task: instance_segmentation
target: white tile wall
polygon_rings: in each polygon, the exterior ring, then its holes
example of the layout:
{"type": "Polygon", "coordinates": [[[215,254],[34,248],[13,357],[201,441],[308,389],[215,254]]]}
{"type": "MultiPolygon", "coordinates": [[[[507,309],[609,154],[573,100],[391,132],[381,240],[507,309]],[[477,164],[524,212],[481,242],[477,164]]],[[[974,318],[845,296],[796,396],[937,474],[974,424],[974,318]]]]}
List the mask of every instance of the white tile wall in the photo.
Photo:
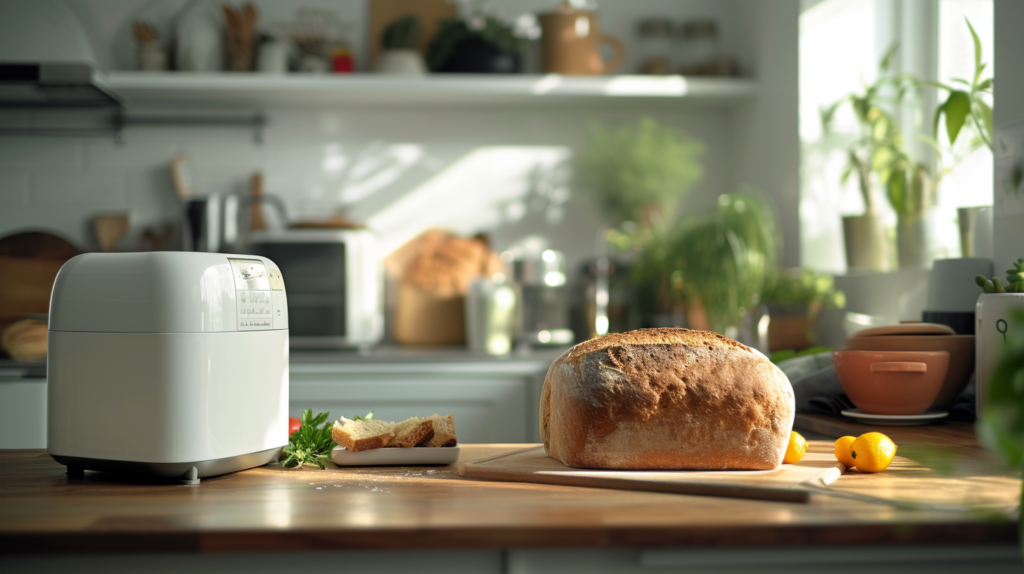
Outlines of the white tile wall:
{"type": "MultiPolygon", "coordinates": [[[[198,194],[248,193],[252,176],[257,170],[265,174],[265,190],[282,197],[292,218],[327,218],[343,207],[351,218],[364,222],[386,213],[397,228],[379,230],[394,242],[439,223],[463,232],[488,231],[498,249],[531,232],[546,235],[569,255],[570,265],[594,252],[594,233],[601,227],[597,210],[578,192],[562,205],[563,219],[551,220],[546,198],[529,197],[529,171],[550,161],[550,150],[570,150],[582,144],[595,117],[607,122],[633,121],[645,114],[681,127],[706,142],[705,179],[694,193],[693,205],[706,203],[732,187],[727,134],[731,113],[727,109],[690,111],[662,103],[654,106],[429,108],[363,108],[324,110],[269,110],[264,143],[255,143],[252,130],[235,128],[181,127],[130,127],[123,145],[108,137],[0,137],[0,236],[27,228],[44,228],[62,234],[86,250],[96,248],[88,219],[102,213],[129,212],[132,228],[118,248],[139,249],[144,228],[178,221],[180,211],[168,165],[177,154],[191,158],[198,194]],[[393,213],[401,199],[411,193],[422,194],[415,213],[393,213]],[[485,164],[473,163],[483,149],[485,164]]],[[[96,125],[103,119],[99,114],[35,111],[25,117],[0,114],[0,122],[24,121],[29,125],[96,125]]]]}

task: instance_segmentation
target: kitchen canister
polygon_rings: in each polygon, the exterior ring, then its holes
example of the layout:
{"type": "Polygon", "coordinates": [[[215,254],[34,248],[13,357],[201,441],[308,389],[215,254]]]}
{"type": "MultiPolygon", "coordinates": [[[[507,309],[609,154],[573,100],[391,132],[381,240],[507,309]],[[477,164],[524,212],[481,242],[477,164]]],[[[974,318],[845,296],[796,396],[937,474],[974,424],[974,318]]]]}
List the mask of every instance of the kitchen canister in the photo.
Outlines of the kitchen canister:
{"type": "Polygon", "coordinates": [[[1000,356],[1010,338],[1010,330],[1021,327],[1011,320],[1015,311],[1024,311],[1024,293],[983,293],[977,300],[975,313],[976,345],[976,380],[977,384],[976,401],[976,408],[979,415],[983,412],[985,398],[989,382],[998,364],[1000,356]]]}
{"type": "Polygon", "coordinates": [[[507,354],[511,349],[515,328],[517,299],[515,291],[512,287],[504,283],[504,279],[500,276],[499,280],[480,278],[473,280],[465,299],[466,342],[468,348],[473,351],[485,352],[491,354],[507,354]]]}
{"type": "Polygon", "coordinates": [[[973,278],[980,275],[990,278],[993,274],[993,263],[991,259],[981,258],[956,258],[935,260],[929,277],[927,303],[922,314],[923,322],[944,324],[954,329],[959,335],[971,335],[975,333],[975,310],[979,289],[973,278]]]}

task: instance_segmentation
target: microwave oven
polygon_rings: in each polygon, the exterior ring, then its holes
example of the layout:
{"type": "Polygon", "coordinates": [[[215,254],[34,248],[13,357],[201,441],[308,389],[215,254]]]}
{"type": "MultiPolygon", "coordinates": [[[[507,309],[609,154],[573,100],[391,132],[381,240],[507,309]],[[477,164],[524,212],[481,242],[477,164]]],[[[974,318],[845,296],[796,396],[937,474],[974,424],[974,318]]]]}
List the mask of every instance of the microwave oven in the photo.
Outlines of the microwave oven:
{"type": "Polygon", "coordinates": [[[374,233],[365,229],[294,229],[277,231],[255,232],[250,235],[251,251],[275,261],[288,282],[288,309],[291,335],[290,340],[292,348],[337,348],[370,346],[381,341],[384,331],[383,268],[374,233]]]}

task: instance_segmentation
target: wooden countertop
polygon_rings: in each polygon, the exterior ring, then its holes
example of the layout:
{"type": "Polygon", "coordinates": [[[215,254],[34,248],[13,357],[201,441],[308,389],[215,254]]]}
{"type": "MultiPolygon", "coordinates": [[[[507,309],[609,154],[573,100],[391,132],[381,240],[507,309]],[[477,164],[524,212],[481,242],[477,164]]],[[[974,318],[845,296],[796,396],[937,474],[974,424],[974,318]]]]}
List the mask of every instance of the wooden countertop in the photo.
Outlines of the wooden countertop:
{"type": "MultiPolygon", "coordinates": [[[[204,480],[199,487],[185,487],[117,475],[89,472],[84,480],[67,480],[63,468],[41,450],[0,451],[0,554],[110,552],[194,552],[356,549],[583,547],[695,547],[930,544],[1004,544],[1016,542],[1016,509],[1022,482],[977,446],[967,423],[950,423],[899,432],[900,457],[885,473],[870,475],[850,471],[829,488],[841,496],[822,496],[807,504],[773,502],[531,484],[474,481],[457,476],[456,467],[388,467],[327,470],[289,470],[273,465],[204,480]],[[873,499],[855,499],[866,495],[902,502],[897,506],[873,499]]],[[[528,445],[463,445],[461,463],[480,459],[528,445]]],[[[811,452],[832,452],[831,441],[811,441],[811,452]]]]}

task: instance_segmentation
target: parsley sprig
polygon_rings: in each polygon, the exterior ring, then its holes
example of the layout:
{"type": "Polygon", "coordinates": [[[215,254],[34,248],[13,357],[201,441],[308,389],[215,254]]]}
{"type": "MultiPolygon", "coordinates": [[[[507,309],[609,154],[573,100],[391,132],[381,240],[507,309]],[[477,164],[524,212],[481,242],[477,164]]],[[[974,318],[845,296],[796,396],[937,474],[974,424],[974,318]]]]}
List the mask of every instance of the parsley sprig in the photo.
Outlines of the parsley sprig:
{"type": "Polygon", "coordinates": [[[300,428],[289,437],[289,443],[284,449],[285,459],[281,465],[287,468],[293,467],[300,468],[306,464],[315,464],[321,469],[325,469],[324,462],[331,460],[331,451],[336,444],[332,437],[332,424],[323,424],[329,420],[330,413],[321,413],[314,417],[311,409],[303,411],[300,428]]]}

